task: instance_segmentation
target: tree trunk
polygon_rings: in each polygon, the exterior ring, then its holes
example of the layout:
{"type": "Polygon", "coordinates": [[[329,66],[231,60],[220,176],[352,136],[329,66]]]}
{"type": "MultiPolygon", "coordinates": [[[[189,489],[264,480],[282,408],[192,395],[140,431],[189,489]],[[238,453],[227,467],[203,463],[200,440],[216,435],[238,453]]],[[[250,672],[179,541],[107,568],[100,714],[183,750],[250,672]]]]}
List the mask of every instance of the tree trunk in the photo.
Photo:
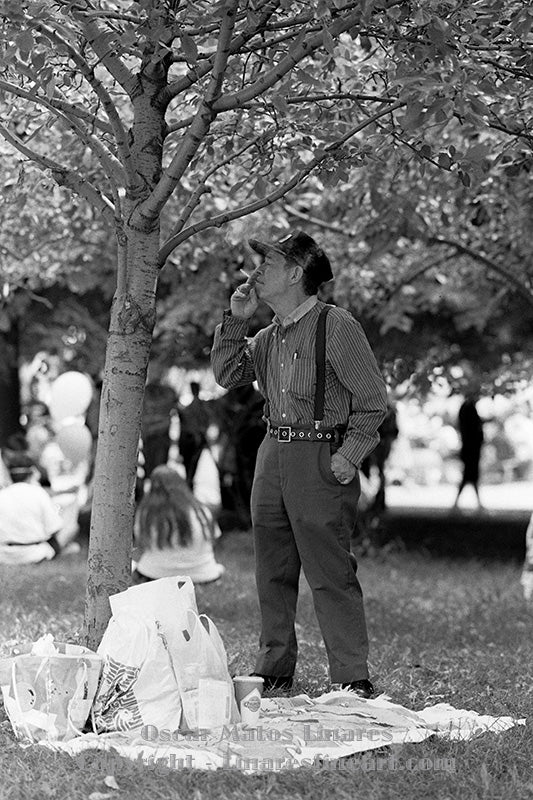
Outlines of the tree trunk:
{"type": "Polygon", "coordinates": [[[137,92],[132,96],[133,120],[128,133],[131,159],[134,169],[125,188],[124,200],[115,206],[118,246],[117,288],[113,302],[107,347],[101,400],[89,547],[85,616],[85,641],[93,650],[98,646],[110,616],[109,596],[126,589],[131,584],[131,559],[135,505],[134,494],[144,392],[154,325],[160,239],[160,216],[142,219],[135,227],[131,222],[134,212],[157,183],[161,174],[165,128],[164,110],[153,100],[166,81],[166,72],[163,63],[144,64],[138,79],[137,92]]]}
{"type": "Polygon", "coordinates": [[[129,230],[127,234],[124,289],[118,288],[113,301],[107,348],[101,399],[89,546],[85,614],[85,641],[93,650],[98,646],[110,616],[109,596],[126,589],[131,584],[131,556],[135,505],[134,498],[137,459],[144,390],[155,316],[155,298],[159,228],[148,233],[129,230]]]}

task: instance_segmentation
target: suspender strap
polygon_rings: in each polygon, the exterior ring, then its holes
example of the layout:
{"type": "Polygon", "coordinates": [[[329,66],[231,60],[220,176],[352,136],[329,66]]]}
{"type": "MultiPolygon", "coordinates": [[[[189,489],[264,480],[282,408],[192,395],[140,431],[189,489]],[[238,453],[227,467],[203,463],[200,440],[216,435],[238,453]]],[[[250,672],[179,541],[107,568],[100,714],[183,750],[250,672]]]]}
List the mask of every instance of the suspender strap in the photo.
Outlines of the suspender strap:
{"type": "Polygon", "coordinates": [[[316,430],[324,416],[325,382],[325,364],[326,316],[331,306],[325,305],[321,311],[318,319],[316,333],[315,359],[316,363],[316,387],[314,403],[314,426],[316,430]]]}

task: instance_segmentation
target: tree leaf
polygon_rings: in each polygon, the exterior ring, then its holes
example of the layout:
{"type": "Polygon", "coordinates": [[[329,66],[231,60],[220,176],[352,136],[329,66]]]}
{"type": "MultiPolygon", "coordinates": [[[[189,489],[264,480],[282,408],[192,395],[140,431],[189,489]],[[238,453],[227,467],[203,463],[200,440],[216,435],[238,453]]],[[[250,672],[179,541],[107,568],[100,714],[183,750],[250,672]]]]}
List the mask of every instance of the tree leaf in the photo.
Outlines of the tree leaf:
{"type": "Polygon", "coordinates": [[[47,83],[45,89],[48,99],[52,98],[54,94],[56,86],[56,80],[54,76],[53,75],[47,83]]]}
{"type": "Polygon", "coordinates": [[[441,167],[445,169],[450,169],[454,162],[453,161],[448,154],[444,153],[439,153],[438,158],[438,162],[441,167]]]}
{"type": "Polygon", "coordinates": [[[272,103],[274,106],[280,113],[285,114],[289,113],[289,107],[285,97],[279,94],[273,94],[271,98],[272,103]]]}
{"type": "Polygon", "coordinates": [[[330,10],[328,4],[325,0],[319,0],[316,11],[317,18],[322,18],[330,16],[330,10]]]}
{"type": "Polygon", "coordinates": [[[186,33],[182,33],[179,37],[182,51],[187,61],[191,63],[195,63],[198,58],[198,51],[196,43],[194,39],[190,35],[186,33]]]}
{"type": "Polygon", "coordinates": [[[325,50],[331,55],[333,55],[335,50],[335,42],[331,34],[325,26],[322,30],[322,40],[325,50]]]}
{"type": "Polygon", "coordinates": [[[34,45],[34,39],[31,31],[26,29],[21,32],[15,39],[17,46],[22,53],[28,54],[32,49],[34,45]]]}
{"type": "Polygon", "coordinates": [[[36,71],[40,71],[44,65],[46,61],[46,54],[42,51],[34,52],[31,53],[31,60],[32,66],[36,71]]]}
{"type": "Polygon", "coordinates": [[[257,197],[261,199],[264,198],[267,192],[267,184],[264,178],[261,175],[256,181],[254,185],[254,191],[257,197]]]}

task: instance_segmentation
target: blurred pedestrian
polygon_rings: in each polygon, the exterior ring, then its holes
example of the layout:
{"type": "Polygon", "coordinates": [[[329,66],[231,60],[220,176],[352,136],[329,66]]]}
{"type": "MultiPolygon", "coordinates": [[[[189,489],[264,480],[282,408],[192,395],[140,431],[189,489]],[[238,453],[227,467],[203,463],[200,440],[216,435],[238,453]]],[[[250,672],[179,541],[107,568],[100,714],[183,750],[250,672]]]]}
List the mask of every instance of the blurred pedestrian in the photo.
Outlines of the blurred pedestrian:
{"type": "Polygon", "coordinates": [[[480,459],[484,439],[483,424],[476,407],[478,396],[476,391],[471,391],[466,397],[459,410],[458,425],[461,441],[460,459],[463,463],[463,473],[454,504],[454,508],[458,507],[459,498],[465,487],[469,484],[473,486],[476,496],[479,508],[483,508],[479,493],[480,459]]]}
{"type": "Polygon", "coordinates": [[[187,482],[190,488],[193,488],[195,476],[200,457],[207,443],[207,431],[210,421],[205,401],[199,398],[200,384],[194,381],[189,384],[193,400],[186,406],[179,406],[180,430],[178,445],[185,469],[187,482]]]}
{"type": "Polygon", "coordinates": [[[156,467],[167,463],[171,441],[170,436],[170,426],[171,414],[177,403],[177,397],[171,386],[158,381],[151,381],[146,385],[144,399],[141,431],[145,478],[147,478],[156,467]]]}
{"type": "Polygon", "coordinates": [[[189,576],[194,583],[206,583],[218,579],[225,571],[223,565],[217,563],[214,553],[214,542],[222,535],[208,508],[197,499],[184,479],[172,466],[158,466],[150,475],[150,488],[141,499],[137,509],[134,528],[135,543],[141,552],[133,574],[134,583],[139,583],[163,577],[178,576],[189,576]]]}
{"type": "Polygon", "coordinates": [[[251,527],[250,500],[258,449],[265,435],[266,427],[263,417],[264,398],[251,384],[231,389],[216,401],[216,410],[220,427],[219,442],[220,448],[217,463],[219,475],[222,512],[220,520],[221,524],[246,530],[251,527]]]}
{"type": "Polygon", "coordinates": [[[386,500],[385,496],[386,486],[385,464],[389,456],[394,442],[399,434],[396,410],[390,401],[387,402],[387,412],[385,417],[378,429],[380,440],[374,451],[371,452],[363,461],[361,467],[361,472],[369,482],[371,477],[371,473],[373,466],[377,468],[379,479],[379,484],[376,493],[370,506],[370,510],[374,511],[379,514],[386,510],[386,500]]]}

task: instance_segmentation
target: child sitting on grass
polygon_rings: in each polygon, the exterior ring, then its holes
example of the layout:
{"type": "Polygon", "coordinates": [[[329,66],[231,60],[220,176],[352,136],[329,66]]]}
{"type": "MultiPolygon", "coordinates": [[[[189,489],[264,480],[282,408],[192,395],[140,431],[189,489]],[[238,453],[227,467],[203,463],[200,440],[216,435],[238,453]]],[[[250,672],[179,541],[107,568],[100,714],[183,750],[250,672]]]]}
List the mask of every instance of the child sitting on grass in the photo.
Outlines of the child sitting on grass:
{"type": "Polygon", "coordinates": [[[134,530],[135,542],[142,552],[133,572],[133,582],[138,583],[160,578],[178,575],[189,576],[194,583],[207,583],[217,579],[224,573],[224,567],[216,562],[213,550],[214,540],[220,537],[221,533],[208,508],[198,501],[185,481],[175,469],[167,466],[157,466],[150,475],[150,488],[140,501],[136,514],[134,530]]]}

